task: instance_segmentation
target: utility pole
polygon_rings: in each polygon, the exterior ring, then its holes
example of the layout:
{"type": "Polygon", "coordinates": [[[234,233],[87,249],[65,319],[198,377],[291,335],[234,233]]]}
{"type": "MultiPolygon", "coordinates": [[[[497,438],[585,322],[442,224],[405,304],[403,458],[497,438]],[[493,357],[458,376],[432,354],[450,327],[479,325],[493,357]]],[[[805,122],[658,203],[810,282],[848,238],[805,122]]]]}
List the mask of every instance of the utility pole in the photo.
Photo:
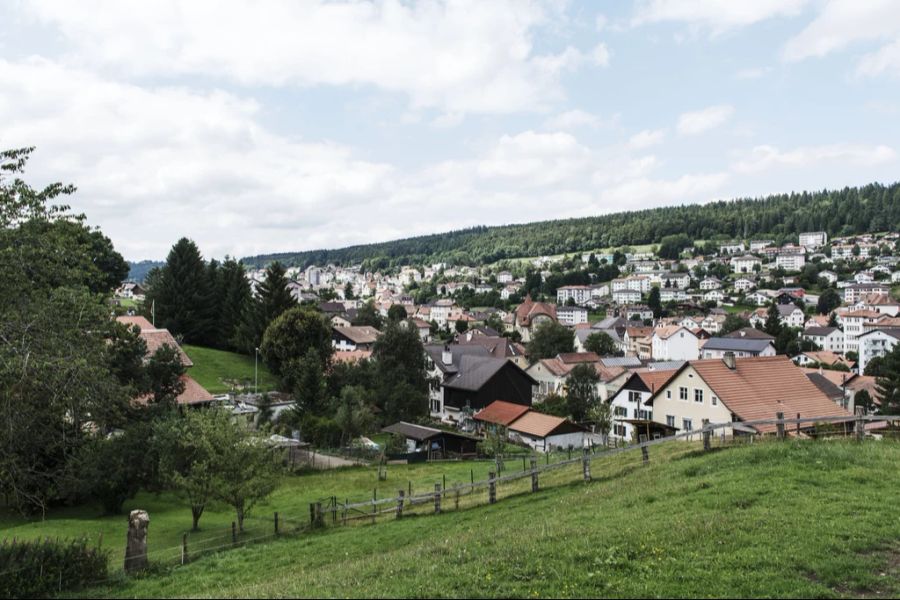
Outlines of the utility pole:
{"type": "Polygon", "coordinates": [[[254,377],[254,394],[258,394],[258,361],[259,349],[257,346],[255,349],[255,354],[254,377]]]}

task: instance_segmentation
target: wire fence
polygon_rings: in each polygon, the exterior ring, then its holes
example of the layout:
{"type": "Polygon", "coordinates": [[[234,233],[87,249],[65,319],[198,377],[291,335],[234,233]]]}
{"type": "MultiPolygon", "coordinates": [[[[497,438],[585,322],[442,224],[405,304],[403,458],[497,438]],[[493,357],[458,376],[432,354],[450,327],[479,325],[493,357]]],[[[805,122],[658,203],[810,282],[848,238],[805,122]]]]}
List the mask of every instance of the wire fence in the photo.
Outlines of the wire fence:
{"type": "MultiPolygon", "coordinates": [[[[544,456],[533,454],[498,458],[487,478],[462,481],[442,477],[431,489],[412,493],[412,487],[397,491],[396,496],[353,501],[335,496],[325,497],[309,504],[309,515],[273,513],[271,517],[246,516],[242,532],[234,522],[231,527],[184,534],[180,545],[148,549],[146,557],[153,566],[181,566],[210,554],[272,540],[280,537],[301,535],[325,528],[372,525],[382,521],[459,511],[496,503],[504,499],[576,483],[618,479],[657,460],[669,461],[691,454],[758,442],[761,438],[767,440],[782,440],[799,434],[824,439],[853,437],[862,442],[867,432],[880,431],[883,437],[900,440],[900,416],[810,417],[785,418],[780,412],[776,418],[739,423],[739,430],[735,423],[703,424],[702,429],[649,439],[642,435],[639,442],[613,447],[604,446],[586,447],[580,451],[567,450],[544,456]],[[759,426],[775,427],[774,433],[764,436],[740,432],[759,426]]],[[[97,584],[121,577],[121,572],[117,572],[97,584]]],[[[0,577],[20,571],[0,571],[0,577]]],[[[60,590],[66,589],[64,580],[59,581],[60,590]]]]}

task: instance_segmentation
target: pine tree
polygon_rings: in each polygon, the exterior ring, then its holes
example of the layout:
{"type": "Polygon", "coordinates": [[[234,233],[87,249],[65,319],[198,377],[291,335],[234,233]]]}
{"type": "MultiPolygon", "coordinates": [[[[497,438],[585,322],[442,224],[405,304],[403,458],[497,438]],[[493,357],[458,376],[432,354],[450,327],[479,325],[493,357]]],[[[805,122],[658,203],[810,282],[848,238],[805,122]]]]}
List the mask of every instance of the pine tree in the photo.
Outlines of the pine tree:
{"type": "Polygon", "coordinates": [[[769,307],[765,324],[763,328],[765,332],[777,338],[781,332],[782,328],[780,313],[776,303],[772,303],[769,307]]]}
{"type": "Polygon", "coordinates": [[[297,301],[293,297],[288,287],[289,281],[286,275],[286,271],[282,264],[276,261],[267,266],[264,280],[258,285],[256,297],[248,305],[244,311],[236,338],[237,346],[247,354],[251,354],[261,345],[265,331],[272,322],[287,310],[297,305],[297,301]]]}
{"type": "Polygon", "coordinates": [[[200,344],[209,344],[213,336],[216,324],[215,311],[215,292],[209,278],[209,272],[195,243],[187,238],[181,238],[169,252],[165,266],[161,270],[161,276],[153,294],[155,302],[156,323],[158,327],[168,329],[174,334],[183,336],[184,342],[200,344]]]}
{"type": "Polygon", "coordinates": [[[884,375],[876,379],[876,391],[881,400],[879,414],[895,415],[900,414],[900,344],[897,344],[890,353],[885,354],[881,366],[881,371],[884,375]]]}
{"type": "Polygon", "coordinates": [[[251,288],[243,264],[231,258],[227,258],[220,270],[220,291],[221,297],[218,317],[219,329],[221,335],[222,347],[229,349],[237,349],[238,332],[243,314],[251,304],[252,300],[251,288]]]}

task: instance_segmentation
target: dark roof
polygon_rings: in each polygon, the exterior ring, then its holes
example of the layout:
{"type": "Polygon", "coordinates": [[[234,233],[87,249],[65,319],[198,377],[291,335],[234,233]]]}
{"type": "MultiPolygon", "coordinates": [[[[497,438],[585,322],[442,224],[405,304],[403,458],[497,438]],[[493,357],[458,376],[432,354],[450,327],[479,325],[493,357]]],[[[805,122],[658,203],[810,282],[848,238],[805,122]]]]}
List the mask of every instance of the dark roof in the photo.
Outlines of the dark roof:
{"type": "Polygon", "coordinates": [[[730,338],[758,339],[773,340],[775,337],[753,327],[745,327],[726,334],[721,337],[730,338]]]}
{"type": "Polygon", "coordinates": [[[763,351],[773,343],[770,340],[764,339],[730,338],[720,337],[712,337],[706,341],[702,348],[704,350],[738,351],[743,352],[753,352],[758,353],[763,351]]]}
{"type": "Polygon", "coordinates": [[[451,356],[451,364],[444,364],[443,357],[444,345],[426,345],[425,350],[440,371],[446,374],[453,374],[458,372],[461,358],[466,355],[470,355],[487,357],[491,355],[491,350],[483,345],[476,343],[469,343],[467,344],[454,344],[445,346],[449,349],[451,356]]]}
{"type": "Polygon", "coordinates": [[[817,372],[808,372],[806,374],[810,381],[822,392],[834,401],[841,401],[844,397],[844,393],[841,388],[833,383],[823,375],[817,372]]]}
{"type": "Polygon", "coordinates": [[[384,427],[381,431],[395,434],[418,441],[423,441],[437,437],[446,436],[467,439],[477,439],[471,436],[460,433],[447,431],[400,421],[394,424],[384,427]]]}
{"type": "Polygon", "coordinates": [[[490,379],[506,366],[516,370],[531,381],[532,385],[537,385],[536,381],[515,364],[505,359],[467,355],[461,357],[457,373],[447,380],[443,385],[450,388],[474,391],[481,389],[490,379]]]}
{"type": "Polygon", "coordinates": [[[345,327],[332,327],[333,333],[338,336],[343,337],[355,344],[373,344],[382,333],[375,328],[370,326],[347,326],[345,327]]]}

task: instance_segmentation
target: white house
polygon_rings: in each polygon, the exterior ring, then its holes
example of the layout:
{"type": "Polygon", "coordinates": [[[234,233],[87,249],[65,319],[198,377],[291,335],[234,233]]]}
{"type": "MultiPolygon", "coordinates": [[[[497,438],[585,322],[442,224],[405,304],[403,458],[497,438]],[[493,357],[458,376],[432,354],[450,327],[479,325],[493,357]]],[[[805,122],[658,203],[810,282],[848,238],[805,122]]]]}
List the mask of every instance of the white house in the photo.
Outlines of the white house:
{"type": "Polygon", "coordinates": [[[806,262],[806,258],[803,253],[795,252],[786,252],[779,254],[776,258],[776,266],[780,267],[788,271],[798,271],[802,270],[806,262]]]}
{"type": "Polygon", "coordinates": [[[745,278],[740,278],[735,280],[733,286],[736,291],[742,292],[746,292],[755,288],[756,284],[752,280],[745,278]]]}
{"type": "Polygon", "coordinates": [[[825,245],[827,242],[828,237],[826,232],[804,232],[799,235],[799,245],[809,248],[815,249],[825,245]]]}
{"type": "Polygon", "coordinates": [[[883,356],[892,351],[894,347],[900,339],[900,328],[875,328],[867,331],[857,338],[858,344],[858,353],[859,359],[858,363],[860,374],[864,373],[867,364],[874,358],[883,356]]]}
{"type": "Polygon", "coordinates": [[[583,285],[573,285],[569,286],[563,286],[557,289],[557,303],[564,306],[570,298],[578,305],[584,305],[592,299],[592,291],[591,286],[583,285]]]}
{"type": "Polygon", "coordinates": [[[557,317],[559,322],[565,325],[572,326],[579,324],[588,322],[588,311],[586,308],[579,306],[559,306],[557,309],[557,317]]]}
{"type": "Polygon", "coordinates": [[[655,329],[651,338],[652,358],[658,361],[687,360],[696,360],[699,356],[699,339],[695,333],[679,325],[672,325],[655,329]]]}
{"type": "Polygon", "coordinates": [[[612,419],[612,426],[609,434],[613,439],[628,441],[636,440],[634,420],[653,420],[652,409],[644,404],[655,391],[664,385],[675,373],[674,369],[657,371],[646,369],[638,369],[628,375],[625,382],[615,395],[610,398],[610,404],[612,419]]]}
{"type": "Polygon", "coordinates": [[[802,333],[803,339],[813,342],[823,350],[841,354],[844,352],[844,332],[836,327],[809,327],[802,333]]]}
{"type": "Polygon", "coordinates": [[[754,272],[754,267],[758,264],[761,268],[762,262],[758,257],[750,255],[743,255],[745,256],[736,257],[731,260],[732,271],[735,273],[750,273],[754,272]]]}
{"type": "Polygon", "coordinates": [[[737,358],[742,358],[760,356],[773,356],[777,353],[771,340],[766,339],[730,337],[713,337],[704,342],[701,349],[701,359],[725,358],[726,353],[730,353],[737,358]]]}

